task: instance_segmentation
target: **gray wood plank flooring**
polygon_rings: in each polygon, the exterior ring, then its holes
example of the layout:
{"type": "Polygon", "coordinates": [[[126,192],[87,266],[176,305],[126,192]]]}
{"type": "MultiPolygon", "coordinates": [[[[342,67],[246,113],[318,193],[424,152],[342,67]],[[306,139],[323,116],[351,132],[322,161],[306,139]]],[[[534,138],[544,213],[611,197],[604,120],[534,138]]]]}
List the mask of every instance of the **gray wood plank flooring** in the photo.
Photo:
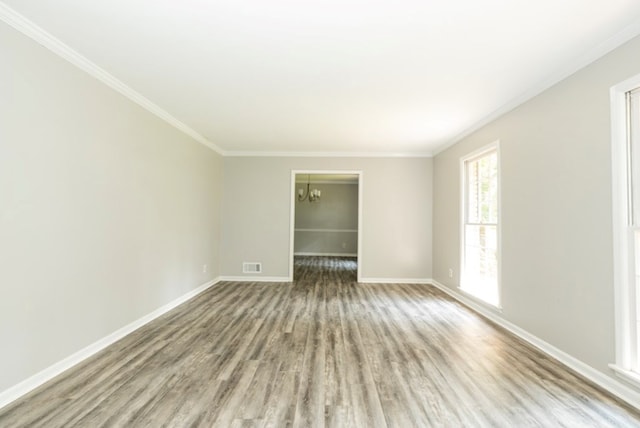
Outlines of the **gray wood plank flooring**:
{"type": "Polygon", "coordinates": [[[432,286],[409,284],[357,284],[355,260],[347,258],[297,257],[294,283],[222,282],[56,378],[0,411],[0,427],[323,427],[640,427],[639,414],[536,350],[462,306],[432,286]]]}

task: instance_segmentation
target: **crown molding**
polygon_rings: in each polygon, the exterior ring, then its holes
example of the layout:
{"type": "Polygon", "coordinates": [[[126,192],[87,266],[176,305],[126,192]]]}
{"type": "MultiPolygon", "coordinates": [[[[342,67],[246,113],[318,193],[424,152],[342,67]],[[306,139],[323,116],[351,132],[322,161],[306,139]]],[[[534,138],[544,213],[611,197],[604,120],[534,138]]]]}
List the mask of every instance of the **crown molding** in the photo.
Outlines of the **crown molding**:
{"type": "Polygon", "coordinates": [[[225,151],[192,128],[118,79],[60,40],[4,3],[0,1],[0,20],[85,72],[126,97],[132,101],[205,146],[223,156],[227,157],[326,157],[330,158],[349,157],[372,158],[431,158],[433,153],[399,153],[353,152],[315,152],[257,151],[225,151]]]}
{"type": "Polygon", "coordinates": [[[583,54],[574,58],[543,80],[474,124],[441,146],[437,147],[433,152],[433,156],[436,156],[462,140],[471,134],[533,98],[558,83],[609,53],[640,34],[640,19],[637,20],[601,43],[590,49],[583,54]]]}
{"type": "Polygon", "coordinates": [[[277,151],[224,151],[222,155],[230,157],[312,157],[316,158],[320,157],[335,158],[353,157],[364,158],[430,158],[434,155],[430,153],[401,153],[365,152],[299,152],[277,151]]]}
{"type": "Polygon", "coordinates": [[[536,96],[640,34],[640,19],[580,56],[575,58],[559,70],[502,106],[432,152],[412,153],[350,152],[300,152],[278,151],[225,151],[192,128],[82,55],[31,21],[0,1],[0,20],[12,27],[108,86],[205,146],[223,156],[227,157],[323,157],[332,158],[349,157],[372,158],[431,158],[446,150],[471,134],[536,96]]]}
{"type": "Polygon", "coordinates": [[[40,27],[0,1],[0,20],[7,24],[82,70],[121,94],[200,143],[222,155],[223,151],[215,144],[187,125],[100,67],[40,27]]]}

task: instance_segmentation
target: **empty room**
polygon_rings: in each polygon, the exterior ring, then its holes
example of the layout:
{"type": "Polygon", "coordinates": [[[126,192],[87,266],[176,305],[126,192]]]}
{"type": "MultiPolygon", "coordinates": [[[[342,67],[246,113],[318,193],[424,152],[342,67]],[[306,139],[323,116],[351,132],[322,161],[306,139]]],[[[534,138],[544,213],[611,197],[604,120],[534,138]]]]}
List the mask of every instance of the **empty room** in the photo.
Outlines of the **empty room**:
{"type": "Polygon", "coordinates": [[[0,427],[640,427],[640,3],[631,0],[451,1],[445,2],[336,0],[161,1],[0,0],[0,427]]]}

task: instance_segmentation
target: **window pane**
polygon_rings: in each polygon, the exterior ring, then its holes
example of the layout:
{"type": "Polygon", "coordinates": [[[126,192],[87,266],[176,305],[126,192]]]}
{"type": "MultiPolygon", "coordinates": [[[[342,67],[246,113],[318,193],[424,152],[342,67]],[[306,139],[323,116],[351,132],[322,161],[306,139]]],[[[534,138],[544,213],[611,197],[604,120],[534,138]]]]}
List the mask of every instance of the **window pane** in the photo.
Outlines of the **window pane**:
{"type": "Polygon", "coordinates": [[[630,131],[629,152],[630,156],[629,165],[629,175],[631,185],[630,194],[631,215],[630,222],[631,225],[640,226],[640,88],[631,92],[629,107],[630,131]]]}
{"type": "Polygon", "coordinates": [[[465,221],[462,232],[464,237],[461,288],[467,292],[493,305],[499,305],[498,279],[498,153],[495,149],[464,162],[465,204],[465,221]]]}
{"type": "Polygon", "coordinates": [[[498,291],[497,284],[498,278],[497,241],[497,226],[485,226],[467,225],[465,231],[466,243],[465,248],[464,263],[465,279],[463,289],[468,292],[492,304],[498,304],[498,291]]]}
{"type": "Polygon", "coordinates": [[[640,372],[640,101],[640,88],[629,92],[628,115],[629,120],[628,157],[627,169],[628,179],[628,196],[629,216],[628,220],[630,241],[629,259],[631,296],[632,300],[634,316],[632,316],[634,324],[630,329],[632,333],[631,344],[634,349],[631,354],[633,371],[640,372]]]}
{"type": "Polygon", "coordinates": [[[497,223],[498,202],[497,187],[497,152],[492,152],[475,161],[470,161],[466,163],[467,183],[467,221],[470,223],[497,223]]]}
{"type": "Polygon", "coordinates": [[[495,283],[497,280],[497,227],[485,225],[480,226],[468,225],[465,232],[466,237],[465,254],[465,271],[471,276],[476,279],[480,279],[484,282],[491,282],[495,283]]]}
{"type": "Polygon", "coordinates": [[[479,208],[479,195],[478,191],[479,183],[479,171],[477,162],[467,162],[467,222],[472,223],[480,223],[479,208]]]}

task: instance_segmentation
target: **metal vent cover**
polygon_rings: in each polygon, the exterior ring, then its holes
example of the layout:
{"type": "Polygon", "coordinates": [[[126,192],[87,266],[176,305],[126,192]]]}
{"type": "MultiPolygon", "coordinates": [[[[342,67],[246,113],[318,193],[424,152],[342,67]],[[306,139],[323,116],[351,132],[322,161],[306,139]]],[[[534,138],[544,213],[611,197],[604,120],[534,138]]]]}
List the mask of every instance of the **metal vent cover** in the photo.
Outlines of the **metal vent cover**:
{"type": "Polygon", "coordinates": [[[260,262],[243,262],[243,273],[261,273],[262,271],[262,267],[260,262]]]}

